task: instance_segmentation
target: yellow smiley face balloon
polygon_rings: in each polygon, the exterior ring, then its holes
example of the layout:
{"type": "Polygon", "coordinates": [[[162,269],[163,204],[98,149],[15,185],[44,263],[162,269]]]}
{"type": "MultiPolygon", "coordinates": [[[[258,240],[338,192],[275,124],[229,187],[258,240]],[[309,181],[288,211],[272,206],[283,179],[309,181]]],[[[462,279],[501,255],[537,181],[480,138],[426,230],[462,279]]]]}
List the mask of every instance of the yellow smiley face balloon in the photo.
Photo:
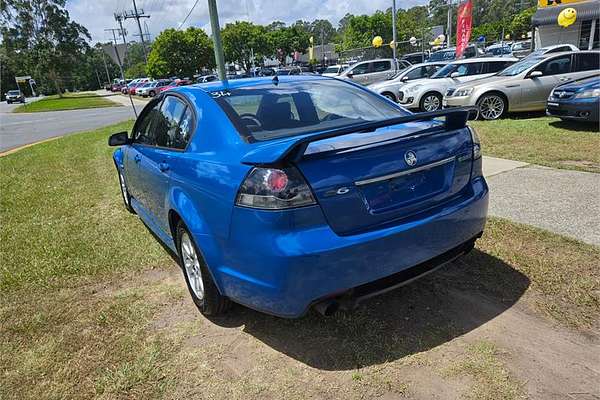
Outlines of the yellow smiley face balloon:
{"type": "Polygon", "coordinates": [[[557,19],[558,25],[559,25],[566,28],[567,27],[573,24],[576,20],[577,15],[577,11],[573,8],[567,8],[560,12],[557,19]]]}
{"type": "Polygon", "coordinates": [[[381,47],[383,43],[383,40],[381,36],[375,36],[372,41],[372,45],[375,47],[381,47]]]}

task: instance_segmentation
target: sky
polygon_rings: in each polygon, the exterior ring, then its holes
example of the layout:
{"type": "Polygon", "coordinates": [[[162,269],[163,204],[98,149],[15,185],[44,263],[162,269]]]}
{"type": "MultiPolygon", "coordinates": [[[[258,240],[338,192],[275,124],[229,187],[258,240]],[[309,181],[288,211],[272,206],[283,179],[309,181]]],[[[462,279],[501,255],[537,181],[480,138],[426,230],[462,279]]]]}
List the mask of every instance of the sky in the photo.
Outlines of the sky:
{"type": "MultiPolygon", "coordinates": [[[[336,28],[339,20],[347,13],[358,15],[363,14],[370,14],[378,10],[384,10],[391,7],[392,0],[235,0],[217,0],[221,27],[236,20],[249,20],[254,23],[265,24],[278,20],[289,24],[299,20],[329,19],[336,28]]],[[[92,42],[108,41],[110,34],[103,29],[118,27],[113,15],[117,12],[129,11],[133,9],[132,0],[68,0],[67,7],[72,19],[86,27],[92,36],[92,42]]],[[[196,0],[136,0],[138,11],[141,9],[152,17],[144,20],[152,37],[169,27],[179,28],[196,0]]],[[[201,27],[210,34],[207,0],[199,0],[196,6],[182,28],[190,26],[201,27]]],[[[127,19],[124,26],[128,32],[128,40],[139,40],[139,36],[132,36],[139,32],[134,19],[127,19]]],[[[428,0],[398,0],[397,8],[409,8],[415,5],[425,4],[428,0]]]]}

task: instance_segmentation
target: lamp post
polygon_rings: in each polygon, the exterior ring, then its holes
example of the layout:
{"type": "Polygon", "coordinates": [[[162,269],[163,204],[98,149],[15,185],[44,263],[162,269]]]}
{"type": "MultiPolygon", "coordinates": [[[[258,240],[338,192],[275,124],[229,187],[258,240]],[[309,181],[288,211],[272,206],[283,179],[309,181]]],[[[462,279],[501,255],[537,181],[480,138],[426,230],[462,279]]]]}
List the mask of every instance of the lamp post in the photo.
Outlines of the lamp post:
{"type": "Polygon", "coordinates": [[[223,51],[221,39],[220,30],[216,0],[208,0],[208,4],[214,47],[215,59],[217,67],[218,74],[221,81],[226,81],[226,76],[223,51]]]}

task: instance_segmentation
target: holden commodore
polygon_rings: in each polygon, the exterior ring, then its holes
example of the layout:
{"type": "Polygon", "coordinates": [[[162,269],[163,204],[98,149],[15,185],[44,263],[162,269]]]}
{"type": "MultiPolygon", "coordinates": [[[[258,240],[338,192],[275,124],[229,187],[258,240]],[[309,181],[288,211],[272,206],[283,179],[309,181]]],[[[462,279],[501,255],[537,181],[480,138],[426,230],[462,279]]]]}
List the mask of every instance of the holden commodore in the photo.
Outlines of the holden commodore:
{"type": "Polygon", "coordinates": [[[479,141],[473,129],[467,126],[468,111],[456,109],[414,115],[392,102],[352,82],[317,76],[285,76],[209,83],[175,88],[152,99],[139,115],[130,135],[125,131],[110,136],[109,145],[120,146],[113,155],[125,208],[136,214],[169,249],[177,254],[191,297],[203,315],[214,315],[224,312],[232,302],[280,317],[300,317],[313,305],[322,315],[353,308],[363,299],[396,288],[434,270],[469,251],[483,232],[487,214],[488,188],[483,176],[479,141]]]}

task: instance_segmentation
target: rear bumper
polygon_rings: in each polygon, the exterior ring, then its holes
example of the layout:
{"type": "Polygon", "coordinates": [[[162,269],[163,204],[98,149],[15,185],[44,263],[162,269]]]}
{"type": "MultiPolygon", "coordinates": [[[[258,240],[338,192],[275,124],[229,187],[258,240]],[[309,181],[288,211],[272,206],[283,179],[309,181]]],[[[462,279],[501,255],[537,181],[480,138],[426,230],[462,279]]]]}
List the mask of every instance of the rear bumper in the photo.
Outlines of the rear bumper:
{"type": "Polygon", "coordinates": [[[345,293],[354,288],[358,290],[383,279],[392,277],[425,263],[440,265],[448,261],[443,255],[470,244],[484,229],[488,205],[488,188],[484,179],[480,177],[471,181],[472,191],[469,197],[440,208],[435,213],[382,229],[348,236],[339,236],[329,228],[319,206],[308,207],[286,212],[269,212],[240,208],[233,210],[230,239],[223,249],[220,267],[208,261],[221,292],[235,301],[263,312],[284,317],[299,317],[316,301],[345,293]]]}
{"type": "Polygon", "coordinates": [[[599,121],[599,116],[600,100],[596,98],[587,99],[572,101],[549,100],[547,104],[546,111],[547,115],[566,119],[584,121],[599,121]]]}

